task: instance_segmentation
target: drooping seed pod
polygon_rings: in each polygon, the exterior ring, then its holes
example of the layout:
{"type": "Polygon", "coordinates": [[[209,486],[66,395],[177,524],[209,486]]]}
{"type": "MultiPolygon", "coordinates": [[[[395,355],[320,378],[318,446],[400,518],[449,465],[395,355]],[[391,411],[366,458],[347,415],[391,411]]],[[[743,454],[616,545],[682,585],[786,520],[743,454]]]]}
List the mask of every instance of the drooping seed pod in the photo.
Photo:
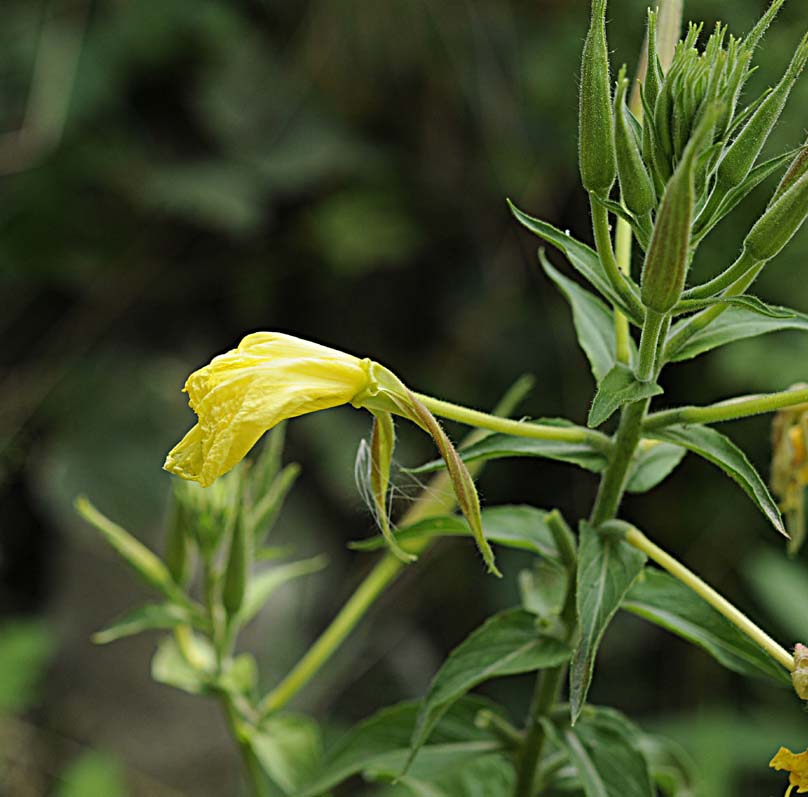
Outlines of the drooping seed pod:
{"type": "Polygon", "coordinates": [[[679,299],[684,287],[690,256],[690,239],[695,198],[695,175],[697,159],[710,139],[714,128],[716,111],[714,107],[702,120],[687,146],[682,158],[668,183],[657,214],[653,232],[644,262],[641,279],[641,299],[645,306],[659,313],[668,313],[679,299]]]}
{"type": "Polygon", "coordinates": [[[784,248],[801,226],[808,215],[808,172],[787,188],[754,225],[744,240],[744,250],[758,262],[765,262],[773,258],[784,248]]]}
{"type": "Polygon", "coordinates": [[[605,27],[605,16],[607,0],[593,0],[590,27],[583,47],[579,105],[579,164],[583,187],[587,190],[601,196],[606,196],[615,180],[616,168],[608,54],[605,27]]]}
{"type": "Polygon", "coordinates": [[[786,72],[780,81],[752,115],[724,154],[717,168],[718,185],[725,191],[740,184],[748,175],[779,118],[792,88],[808,60],[808,34],[802,40],[786,72]]]}
{"type": "Polygon", "coordinates": [[[622,199],[627,208],[638,217],[645,216],[656,207],[656,197],[654,187],[642,157],[639,144],[625,99],[628,85],[624,65],[618,76],[614,107],[615,127],[615,146],[617,167],[622,199]]]}
{"type": "Polygon", "coordinates": [[[799,697],[804,700],[808,700],[808,647],[802,644],[796,643],[794,653],[795,668],[792,674],[792,681],[796,692],[799,697]]]}

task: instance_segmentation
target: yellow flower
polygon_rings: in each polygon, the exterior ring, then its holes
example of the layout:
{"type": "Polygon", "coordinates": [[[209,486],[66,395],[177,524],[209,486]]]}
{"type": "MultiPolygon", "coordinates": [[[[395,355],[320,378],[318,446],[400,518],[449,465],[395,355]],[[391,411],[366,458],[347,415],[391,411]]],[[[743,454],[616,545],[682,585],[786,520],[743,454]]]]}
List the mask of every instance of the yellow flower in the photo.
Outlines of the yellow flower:
{"type": "Polygon", "coordinates": [[[189,394],[189,404],[198,416],[198,422],[168,454],[164,469],[207,487],[239,463],[264,433],[285,419],[348,403],[370,387],[370,362],[321,345],[279,333],[260,332],[246,336],[236,349],[216,357],[207,365],[190,375],[183,390],[189,394]]]}
{"type": "Polygon", "coordinates": [[[784,770],[790,772],[789,779],[790,787],[787,794],[796,786],[797,788],[797,793],[808,793],[808,750],[802,753],[795,754],[782,746],[770,762],[769,766],[777,770],[784,770]]]}

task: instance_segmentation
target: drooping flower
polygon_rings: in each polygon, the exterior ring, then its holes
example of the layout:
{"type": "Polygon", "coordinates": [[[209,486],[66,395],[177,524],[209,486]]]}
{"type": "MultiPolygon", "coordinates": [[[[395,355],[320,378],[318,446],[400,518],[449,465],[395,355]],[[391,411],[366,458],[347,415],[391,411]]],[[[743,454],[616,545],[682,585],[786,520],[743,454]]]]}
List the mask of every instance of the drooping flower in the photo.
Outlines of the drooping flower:
{"type": "Polygon", "coordinates": [[[808,793],[808,750],[802,753],[796,754],[793,753],[785,747],[781,747],[768,765],[777,770],[784,770],[789,772],[789,781],[790,787],[787,793],[788,795],[794,787],[798,788],[796,793],[808,793]]]}
{"type": "MultiPolygon", "coordinates": [[[[184,390],[199,421],[169,453],[163,468],[181,477],[208,486],[240,462],[264,433],[286,419],[346,404],[372,412],[377,419],[375,441],[372,452],[374,505],[379,514],[384,512],[394,437],[390,412],[406,418],[431,435],[446,463],[459,504],[489,569],[494,572],[493,554],[483,534],[478,497],[470,474],[435,418],[419,399],[389,369],[367,358],[363,359],[324,346],[281,333],[261,332],[246,336],[237,348],[221,355],[188,377],[184,390]]],[[[412,559],[396,545],[385,516],[379,524],[393,551],[406,560],[412,559]]]]}

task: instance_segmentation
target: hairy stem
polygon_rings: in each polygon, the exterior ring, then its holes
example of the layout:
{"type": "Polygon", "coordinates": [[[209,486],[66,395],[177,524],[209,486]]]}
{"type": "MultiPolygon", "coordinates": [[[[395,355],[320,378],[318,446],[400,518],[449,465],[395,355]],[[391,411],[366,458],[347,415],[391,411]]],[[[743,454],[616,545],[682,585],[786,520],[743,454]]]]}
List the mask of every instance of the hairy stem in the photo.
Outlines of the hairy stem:
{"type": "Polygon", "coordinates": [[[646,382],[651,380],[654,374],[657,357],[660,336],[667,316],[650,308],[646,308],[645,322],[642,331],[636,377],[641,381],[646,382]]]}
{"type": "Polygon", "coordinates": [[[742,418],[786,408],[808,408],[808,387],[767,394],[762,394],[738,397],[705,406],[687,406],[650,414],[645,420],[644,429],[648,431],[680,423],[693,423],[706,424],[742,418]]]}
{"type": "Polygon", "coordinates": [[[676,578],[695,592],[774,659],[790,672],[794,670],[794,658],[788,652],[725,598],[677,560],[650,540],[639,530],[633,528],[626,533],[625,540],[636,548],[644,552],[651,559],[676,578]]]}

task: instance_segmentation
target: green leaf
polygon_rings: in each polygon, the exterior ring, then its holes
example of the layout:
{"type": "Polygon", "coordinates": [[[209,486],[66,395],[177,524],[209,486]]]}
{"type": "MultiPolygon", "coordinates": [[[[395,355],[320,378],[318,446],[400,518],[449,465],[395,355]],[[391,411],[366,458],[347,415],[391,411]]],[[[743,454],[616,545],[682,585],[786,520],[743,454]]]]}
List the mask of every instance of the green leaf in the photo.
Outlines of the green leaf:
{"type": "MultiPolygon", "coordinates": [[[[310,778],[294,797],[316,797],[352,776],[364,772],[401,772],[408,758],[411,738],[420,706],[420,701],[410,701],[386,708],[362,722],[326,751],[320,771],[310,773],[310,778]]],[[[433,731],[430,744],[424,747],[409,773],[410,777],[429,781],[485,756],[502,750],[502,743],[489,732],[475,727],[474,720],[479,711],[493,709],[489,701],[474,697],[465,697],[453,705],[433,731]]]]}
{"type": "Polygon", "coordinates": [[[566,597],[568,577],[568,569],[552,560],[537,558],[534,562],[533,567],[520,572],[518,578],[518,585],[523,608],[541,618],[551,618],[560,614],[566,597]]]}
{"type": "Polygon", "coordinates": [[[233,621],[237,627],[242,627],[251,621],[258,613],[275,590],[290,581],[322,570],[327,565],[327,557],[320,555],[308,559],[280,565],[256,574],[252,575],[247,585],[246,592],[243,603],[233,621]]]}
{"type": "Polygon", "coordinates": [[[722,295],[701,299],[685,300],[678,309],[681,309],[688,312],[695,311],[718,305],[727,305],[741,307],[761,316],[777,319],[790,319],[795,317],[795,312],[787,308],[767,304],[758,297],[744,294],[737,296],[730,296],[722,295]]]}
{"type": "Polygon", "coordinates": [[[699,778],[694,762],[683,748],[677,742],[662,736],[642,733],[638,736],[637,743],[640,750],[648,762],[653,780],[662,792],[669,797],[696,797],[699,778]]]}
{"type": "Polygon", "coordinates": [[[776,662],[733,625],[689,588],[668,574],[648,567],[633,586],[624,600],[622,608],[650,621],[702,648],[728,669],[747,675],[766,676],[787,685],[791,683],[790,677],[783,667],[776,662]]]}
{"type": "Polygon", "coordinates": [[[212,689],[215,655],[213,649],[205,639],[194,635],[189,642],[189,650],[194,662],[193,666],[180,650],[174,637],[166,637],[160,640],[157,651],[152,659],[151,670],[152,678],[157,682],[172,686],[192,694],[206,694],[212,689]]]}
{"type": "Polygon", "coordinates": [[[558,732],[557,737],[577,771],[586,797],[655,797],[655,790],[652,784],[647,761],[639,749],[639,734],[631,723],[615,711],[589,708],[574,728],[564,728],[558,732]]]}
{"type": "MultiPolygon", "coordinates": [[[[551,531],[546,523],[547,512],[528,505],[503,505],[482,510],[484,535],[490,542],[517,549],[531,551],[547,559],[558,560],[559,554],[551,531]]],[[[395,536],[401,542],[416,539],[449,536],[471,536],[471,532],[464,518],[455,515],[430,517],[399,530],[395,536]]],[[[357,550],[369,551],[385,547],[385,541],[375,534],[372,538],[351,543],[350,547],[357,550]]]]}
{"type": "Polygon", "coordinates": [[[54,797],[95,797],[101,795],[105,797],[125,797],[128,793],[122,768],[114,758],[96,751],[90,751],[77,758],[60,774],[58,787],[54,797]]]}
{"type": "Polygon", "coordinates": [[[292,794],[301,787],[309,776],[319,768],[322,756],[322,750],[319,726],[311,719],[299,714],[285,713],[273,716],[262,722],[259,728],[249,734],[248,741],[252,750],[265,772],[285,794],[292,794]]]}
{"type": "Polygon", "coordinates": [[[97,644],[106,644],[119,639],[135,635],[145,631],[172,629],[182,624],[191,624],[195,621],[192,613],[186,609],[170,603],[147,604],[132,610],[92,636],[92,641],[97,644]]]}
{"type": "Polygon", "coordinates": [[[55,646],[53,637],[47,626],[42,621],[26,620],[17,620],[3,623],[0,627],[0,714],[12,714],[29,709],[36,701],[39,682],[44,677],[46,668],[55,646]]]}
{"type": "Polygon", "coordinates": [[[713,428],[699,425],[672,425],[649,433],[648,437],[681,446],[698,454],[720,468],[731,478],[739,484],[777,531],[787,537],[779,509],[765,483],[744,454],[733,442],[713,428]]]}
{"type": "Polygon", "coordinates": [[[617,307],[639,327],[643,320],[635,318],[610,283],[601,264],[596,251],[578,241],[568,234],[543,221],[534,218],[522,212],[508,200],[509,207],[517,220],[524,226],[543,240],[560,250],[567,258],[571,265],[608,300],[609,304],[617,307]]]}
{"type": "Polygon", "coordinates": [[[644,493],[661,483],[679,464],[687,452],[685,448],[677,445],[647,441],[643,441],[639,446],[630,470],[626,490],[632,493],[644,493]]]}
{"type": "Polygon", "coordinates": [[[434,726],[451,705],[471,689],[489,679],[560,665],[569,658],[570,650],[561,640],[539,633],[535,616],[521,607],[504,611],[490,618],[452,651],[434,678],[421,708],[413,735],[409,765],[422,745],[427,741],[434,726]]]}
{"type": "Polygon", "coordinates": [[[607,627],[635,578],[641,572],[646,558],[644,554],[615,536],[603,536],[587,523],[582,521],[580,528],[580,539],[578,556],[576,606],[579,623],[579,638],[573,654],[570,669],[570,707],[573,725],[578,718],[584,706],[594,670],[594,664],[600,642],[607,627]]]}
{"type": "MultiPolygon", "coordinates": [[[[516,457],[533,457],[546,458],[570,463],[594,472],[600,472],[605,468],[608,461],[604,453],[585,442],[574,442],[555,440],[542,440],[498,433],[491,433],[478,442],[457,450],[459,454],[466,463],[494,459],[516,457]]],[[[407,471],[417,475],[433,472],[445,467],[444,460],[436,459],[416,468],[407,471]]],[[[576,426],[566,419],[542,418],[534,422],[538,424],[561,427],[571,427],[576,426]]]]}
{"type": "Polygon", "coordinates": [[[599,426],[611,417],[613,413],[625,404],[661,394],[663,390],[657,384],[650,382],[644,382],[637,380],[632,370],[623,363],[616,363],[600,383],[590,409],[587,425],[591,428],[599,426]]]}
{"type": "Polygon", "coordinates": [[[567,300],[572,310],[574,325],[578,341],[587,356],[596,382],[600,382],[611,369],[615,361],[616,341],[614,315],[612,310],[599,299],[559,272],[550,264],[545,255],[544,249],[539,249],[539,256],[542,267],[567,300]]]}
{"type": "MultiPolygon", "coordinates": [[[[696,333],[668,356],[668,361],[677,362],[687,360],[716,348],[736,341],[777,331],[790,330],[808,331],[808,315],[785,308],[777,308],[785,312],[791,313],[791,317],[774,318],[761,315],[745,307],[730,307],[706,327],[696,333]]],[[[672,326],[668,338],[671,339],[689,320],[682,319],[672,326]]]]}

